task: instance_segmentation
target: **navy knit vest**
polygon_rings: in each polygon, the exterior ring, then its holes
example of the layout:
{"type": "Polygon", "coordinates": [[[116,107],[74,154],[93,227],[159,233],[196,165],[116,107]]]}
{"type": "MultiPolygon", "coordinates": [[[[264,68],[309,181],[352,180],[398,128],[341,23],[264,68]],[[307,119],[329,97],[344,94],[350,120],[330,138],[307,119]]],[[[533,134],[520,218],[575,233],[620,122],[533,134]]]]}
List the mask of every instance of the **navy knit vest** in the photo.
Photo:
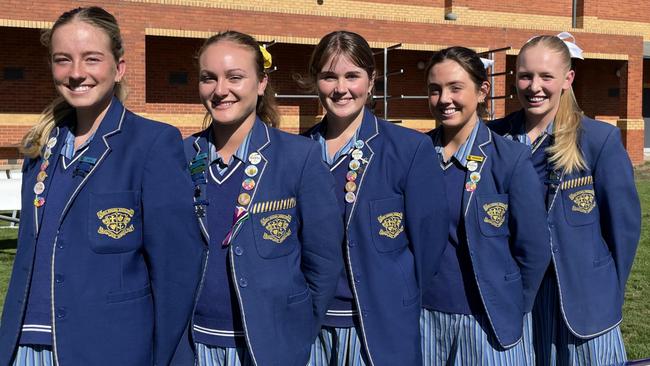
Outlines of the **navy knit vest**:
{"type": "Polygon", "coordinates": [[[193,335],[195,341],[212,346],[231,347],[245,346],[245,342],[240,312],[235,289],[232,283],[229,268],[230,264],[227,247],[222,247],[222,241],[232,226],[235,207],[244,177],[244,165],[235,160],[232,165],[221,178],[213,168],[214,175],[223,182],[220,184],[215,181],[208,169],[205,174],[208,176],[207,193],[209,204],[207,208],[207,218],[208,230],[210,237],[208,262],[202,289],[194,315],[193,335]]]}

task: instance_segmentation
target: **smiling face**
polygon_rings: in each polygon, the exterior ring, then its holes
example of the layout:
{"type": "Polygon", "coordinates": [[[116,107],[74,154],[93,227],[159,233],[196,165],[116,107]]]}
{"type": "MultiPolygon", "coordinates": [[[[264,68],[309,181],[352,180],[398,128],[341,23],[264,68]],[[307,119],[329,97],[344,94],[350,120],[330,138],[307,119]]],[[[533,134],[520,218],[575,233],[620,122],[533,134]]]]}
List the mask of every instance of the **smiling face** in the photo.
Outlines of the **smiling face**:
{"type": "Polygon", "coordinates": [[[356,65],[346,55],[340,55],[337,57],[334,55],[327,60],[317,76],[317,92],[322,105],[326,110],[329,119],[334,119],[348,123],[352,123],[355,119],[362,117],[361,111],[366,103],[373,86],[373,80],[366,70],[356,65]]]}
{"type": "Polygon", "coordinates": [[[101,29],[79,20],[74,20],[59,27],[53,32],[51,40],[51,66],[54,83],[57,90],[70,105],[78,110],[88,110],[94,112],[101,112],[107,108],[112,98],[115,84],[121,80],[126,70],[125,61],[121,58],[116,61],[111,49],[110,37],[101,29]]]}
{"type": "Polygon", "coordinates": [[[484,101],[489,89],[489,83],[485,82],[478,87],[467,71],[458,63],[452,60],[447,59],[434,65],[430,70],[428,77],[428,93],[429,107],[432,115],[446,127],[459,128],[471,121],[475,121],[478,119],[477,110],[478,103],[484,101]]]}
{"type": "Polygon", "coordinates": [[[570,70],[560,53],[552,50],[540,44],[525,49],[518,57],[516,80],[518,98],[526,114],[527,120],[532,123],[549,122],[554,119],[559,107],[562,92],[570,88],[574,77],[574,71],[570,70]]]}
{"type": "Polygon", "coordinates": [[[255,119],[258,96],[263,96],[267,83],[267,75],[260,79],[255,63],[255,54],[245,46],[228,41],[219,41],[205,48],[199,58],[200,72],[199,91],[200,99],[215,123],[224,124],[238,124],[255,119]]]}

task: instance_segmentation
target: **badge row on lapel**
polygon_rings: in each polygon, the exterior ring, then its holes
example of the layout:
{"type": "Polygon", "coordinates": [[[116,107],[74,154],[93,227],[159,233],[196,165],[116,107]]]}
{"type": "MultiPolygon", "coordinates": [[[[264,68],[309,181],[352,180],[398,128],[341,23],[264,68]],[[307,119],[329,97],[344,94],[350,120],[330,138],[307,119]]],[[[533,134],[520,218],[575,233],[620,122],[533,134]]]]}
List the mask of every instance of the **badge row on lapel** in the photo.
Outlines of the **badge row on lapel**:
{"type": "Polygon", "coordinates": [[[45,181],[48,176],[46,171],[50,164],[49,158],[51,157],[52,153],[52,148],[56,145],[57,141],[57,137],[52,137],[47,141],[45,150],[43,154],[43,160],[40,166],[40,170],[37,176],[37,181],[34,186],[33,190],[35,194],[35,197],[33,202],[35,207],[42,207],[45,203],[45,198],[41,196],[45,190],[45,181]]]}
{"type": "Polygon", "coordinates": [[[246,177],[242,181],[240,193],[237,199],[238,206],[236,206],[234,215],[233,216],[233,225],[222,242],[222,247],[228,247],[241,228],[244,222],[250,218],[250,213],[248,207],[251,202],[252,198],[250,191],[253,191],[257,184],[256,179],[259,172],[258,164],[263,160],[261,154],[255,151],[249,154],[248,159],[249,166],[248,164],[244,171],[246,177]]]}
{"type": "Polygon", "coordinates": [[[465,190],[468,192],[472,192],[476,190],[478,183],[481,179],[481,175],[478,170],[479,170],[481,164],[483,163],[484,159],[482,156],[468,155],[467,158],[466,168],[470,173],[467,181],[465,185],[465,190]]]}
{"type": "Polygon", "coordinates": [[[345,199],[346,203],[354,203],[357,198],[356,193],[357,187],[356,180],[358,176],[362,174],[364,168],[363,164],[368,162],[363,157],[363,152],[362,150],[365,145],[364,141],[360,140],[356,140],[354,144],[354,148],[350,151],[351,159],[348,166],[349,170],[346,175],[345,192],[346,190],[345,199]]]}

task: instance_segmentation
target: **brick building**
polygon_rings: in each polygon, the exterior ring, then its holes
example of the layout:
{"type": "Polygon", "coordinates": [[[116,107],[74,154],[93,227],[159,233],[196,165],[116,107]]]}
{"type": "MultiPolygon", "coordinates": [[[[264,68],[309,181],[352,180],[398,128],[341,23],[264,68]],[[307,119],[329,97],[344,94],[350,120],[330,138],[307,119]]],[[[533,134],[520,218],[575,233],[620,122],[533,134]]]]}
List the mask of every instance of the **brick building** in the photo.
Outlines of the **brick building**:
{"type": "MultiPolygon", "coordinates": [[[[650,57],[650,2],[619,0],[616,6],[605,0],[548,0],[541,2],[526,2],[511,0],[296,0],[133,0],[92,2],[60,0],[39,0],[31,1],[1,0],[0,9],[0,165],[18,162],[17,142],[55,95],[47,63],[47,52],[39,43],[40,29],[49,27],[61,12],[79,6],[100,5],[118,17],[126,44],[127,76],[130,92],[127,106],[136,113],[174,124],[186,135],[200,129],[203,113],[197,94],[198,75],[194,56],[203,39],[220,30],[234,29],[255,35],[260,41],[276,41],[270,48],[277,70],[271,74],[272,85],[280,96],[310,93],[299,89],[293,76],[305,72],[310,52],[321,36],[337,28],[359,32],[376,48],[379,74],[384,70],[384,48],[397,44],[402,46],[387,52],[386,71],[404,70],[389,77],[387,85],[379,78],[376,93],[389,95],[387,118],[423,131],[434,127],[424,99],[416,97],[425,95],[423,67],[431,51],[453,45],[462,45],[482,51],[512,47],[492,54],[496,62],[494,72],[493,86],[492,114],[497,118],[518,108],[518,100],[509,98],[513,93],[514,78],[511,74],[520,45],[534,35],[571,31],[585,52],[585,60],[576,62],[575,93],[586,115],[607,121],[621,128],[626,147],[635,165],[643,161],[644,139],[643,100],[644,90],[650,97],[650,60],[644,60],[644,40],[650,57]]],[[[280,128],[294,132],[309,128],[323,112],[315,98],[280,97],[279,102],[283,116],[280,128]]],[[[384,114],[384,100],[378,99],[374,110],[380,116],[384,114]]]]}

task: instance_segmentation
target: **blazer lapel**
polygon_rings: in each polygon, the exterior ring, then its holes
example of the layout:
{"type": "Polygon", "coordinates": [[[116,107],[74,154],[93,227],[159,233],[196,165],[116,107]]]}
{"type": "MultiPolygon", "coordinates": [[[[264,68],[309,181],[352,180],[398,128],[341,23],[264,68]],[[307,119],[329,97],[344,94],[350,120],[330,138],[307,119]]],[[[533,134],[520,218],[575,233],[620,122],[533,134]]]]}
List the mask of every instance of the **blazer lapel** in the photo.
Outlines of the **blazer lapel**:
{"type": "Polygon", "coordinates": [[[196,214],[202,233],[208,243],[210,240],[209,233],[207,229],[207,211],[206,206],[208,203],[207,194],[208,154],[208,135],[211,130],[209,127],[196,137],[193,143],[196,153],[195,157],[190,163],[190,170],[195,188],[193,197],[196,214]]]}
{"type": "MultiPolygon", "coordinates": [[[[492,133],[484,123],[479,120],[479,129],[475,140],[471,150],[471,155],[483,160],[479,162],[477,162],[479,165],[476,171],[480,174],[482,174],[484,168],[488,162],[488,157],[484,150],[488,145],[492,143],[492,133]]],[[[476,192],[480,189],[481,185],[480,181],[479,181],[475,190],[469,191],[465,190],[463,194],[463,202],[464,216],[466,216],[469,210],[469,207],[476,192]]]]}
{"type": "Polygon", "coordinates": [[[74,180],[74,186],[61,214],[61,221],[64,217],[81,190],[93,174],[104,161],[109,154],[111,150],[109,143],[110,138],[120,132],[126,113],[126,109],[118,99],[114,97],[108,110],[96,132],[94,137],[89,146],[75,168],[75,174],[78,178],[74,180]],[[82,168],[82,164],[85,164],[85,169],[82,168]]]}
{"type": "Polygon", "coordinates": [[[59,154],[65,142],[65,139],[69,131],[67,123],[60,126],[54,127],[51,132],[48,141],[48,146],[45,146],[42,154],[42,158],[39,165],[39,171],[34,178],[34,184],[27,186],[34,191],[34,203],[33,201],[35,230],[36,235],[38,235],[43,217],[44,205],[47,201],[47,196],[50,190],[50,185],[53,179],[46,179],[53,175],[57,168],[58,163],[60,159],[59,154]],[[44,186],[44,191],[40,194],[36,194],[38,181],[38,174],[44,174],[45,178],[42,182],[44,186]]]}
{"type": "Polygon", "coordinates": [[[356,208],[359,201],[365,179],[366,176],[374,157],[374,151],[372,147],[373,139],[379,135],[378,118],[366,107],[364,107],[364,116],[359,131],[357,141],[363,141],[363,146],[359,149],[364,153],[360,161],[361,165],[357,171],[357,182],[356,197],[353,203],[346,203],[345,220],[347,230],[355,213],[356,208]]]}

